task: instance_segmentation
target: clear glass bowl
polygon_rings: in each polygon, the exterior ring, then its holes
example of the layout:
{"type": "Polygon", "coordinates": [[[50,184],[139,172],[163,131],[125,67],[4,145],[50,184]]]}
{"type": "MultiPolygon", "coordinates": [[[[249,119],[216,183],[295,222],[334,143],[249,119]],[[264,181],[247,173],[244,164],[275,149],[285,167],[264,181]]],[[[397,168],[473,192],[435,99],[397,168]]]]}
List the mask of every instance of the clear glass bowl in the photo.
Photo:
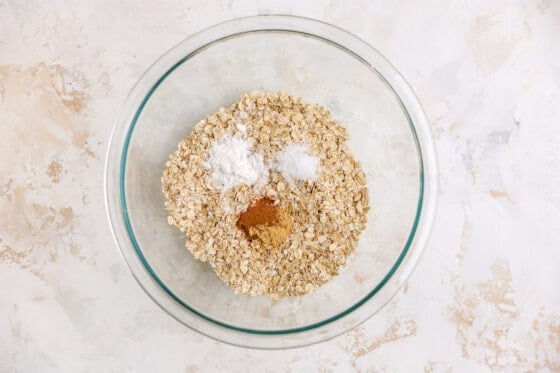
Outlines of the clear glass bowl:
{"type": "Polygon", "coordinates": [[[257,348],[285,348],[305,345],[332,338],[360,324],[379,310],[395,295],[414,269],[426,244],[435,213],[437,189],[437,168],[435,152],[426,118],[418,101],[404,79],[386,59],[364,41],[332,25],[300,17],[271,15],[243,18],[219,24],[189,37],[162,56],[141,78],[133,88],[114,127],[106,162],[106,204],[115,239],[124,258],[138,282],[152,299],[177,320],[200,333],[231,344],[257,348]],[[220,281],[208,264],[196,261],[184,246],[184,238],[177,228],[168,225],[160,181],[167,157],[198,121],[223,106],[228,106],[237,101],[242,93],[254,90],[274,92],[282,89],[309,102],[323,104],[348,129],[352,153],[362,164],[368,179],[371,209],[357,249],[339,275],[326,285],[307,295],[276,301],[264,296],[237,295],[220,281]]]}

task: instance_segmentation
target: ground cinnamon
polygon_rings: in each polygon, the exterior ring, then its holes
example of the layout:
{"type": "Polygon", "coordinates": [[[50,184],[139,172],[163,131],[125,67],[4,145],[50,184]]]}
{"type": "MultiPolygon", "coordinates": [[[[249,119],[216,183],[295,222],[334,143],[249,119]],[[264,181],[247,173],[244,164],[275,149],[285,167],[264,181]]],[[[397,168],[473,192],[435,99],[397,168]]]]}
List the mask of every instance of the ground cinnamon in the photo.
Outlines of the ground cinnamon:
{"type": "Polygon", "coordinates": [[[273,200],[267,197],[258,200],[245,211],[241,213],[237,222],[237,227],[244,231],[248,239],[252,240],[257,239],[261,240],[265,244],[269,244],[277,247],[284,241],[290,232],[292,227],[292,222],[288,213],[275,204],[273,200]]]}
{"type": "Polygon", "coordinates": [[[258,200],[245,211],[240,214],[237,224],[237,226],[245,231],[250,227],[253,227],[259,225],[274,225],[278,220],[278,211],[279,207],[274,205],[274,201],[267,197],[265,197],[258,200]]]}

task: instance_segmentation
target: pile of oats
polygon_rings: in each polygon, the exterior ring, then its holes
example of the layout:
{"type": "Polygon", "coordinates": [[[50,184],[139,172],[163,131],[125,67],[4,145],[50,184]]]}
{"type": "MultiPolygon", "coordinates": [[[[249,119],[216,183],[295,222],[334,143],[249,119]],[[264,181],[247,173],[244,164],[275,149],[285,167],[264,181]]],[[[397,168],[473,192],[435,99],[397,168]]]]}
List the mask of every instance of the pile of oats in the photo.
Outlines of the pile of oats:
{"type": "Polygon", "coordinates": [[[359,163],[352,156],[348,148],[346,130],[333,119],[327,109],[319,105],[310,105],[283,92],[272,94],[253,92],[242,96],[239,102],[226,109],[222,108],[197,124],[189,135],[179,143],[178,149],[171,155],[162,178],[162,187],[166,200],[165,206],[169,213],[168,222],[178,227],[186,236],[186,246],[197,259],[208,262],[222,280],[235,291],[253,295],[262,294],[276,298],[303,295],[326,283],[335,276],[356,247],[360,233],[364,230],[369,206],[365,175],[359,163]],[[226,136],[254,141],[253,151],[261,155],[267,164],[274,164],[278,153],[287,146],[293,144],[306,144],[315,156],[320,158],[319,177],[313,181],[287,179],[279,172],[271,168],[268,182],[251,185],[241,184],[222,192],[213,182],[207,164],[209,148],[226,136]],[[293,222],[292,231],[279,247],[268,246],[257,240],[250,241],[236,225],[240,213],[246,210],[251,202],[263,197],[268,197],[276,201],[282,209],[290,212],[293,222]]]}

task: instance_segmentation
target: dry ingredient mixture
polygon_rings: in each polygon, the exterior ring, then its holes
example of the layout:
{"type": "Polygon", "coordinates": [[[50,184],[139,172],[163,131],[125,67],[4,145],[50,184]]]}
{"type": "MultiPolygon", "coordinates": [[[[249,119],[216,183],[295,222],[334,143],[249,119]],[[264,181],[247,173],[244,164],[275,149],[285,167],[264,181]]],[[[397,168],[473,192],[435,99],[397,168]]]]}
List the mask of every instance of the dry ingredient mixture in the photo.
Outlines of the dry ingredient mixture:
{"type": "Polygon", "coordinates": [[[171,155],[162,178],[162,187],[166,200],[165,206],[169,213],[168,222],[186,234],[186,246],[198,260],[208,261],[218,276],[235,291],[253,295],[262,294],[277,298],[306,294],[335,277],[357,245],[359,236],[365,227],[369,204],[365,176],[360,165],[348,151],[346,130],[333,119],[329,111],[320,105],[310,105],[283,92],[275,94],[254,92],[242,96],[239,102],[226,109],[222,108],[197,124],[189,135],[179,143],[178,149],[171,155]]]}

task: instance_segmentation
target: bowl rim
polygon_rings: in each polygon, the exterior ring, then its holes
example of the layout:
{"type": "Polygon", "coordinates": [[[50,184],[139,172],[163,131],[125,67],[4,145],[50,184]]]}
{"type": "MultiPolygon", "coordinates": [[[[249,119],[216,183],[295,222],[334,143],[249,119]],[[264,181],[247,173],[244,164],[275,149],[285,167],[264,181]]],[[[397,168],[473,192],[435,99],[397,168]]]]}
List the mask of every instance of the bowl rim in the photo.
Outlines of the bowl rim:
{"type": "Polygon", "coordinates": [[[106,158],[104,187],[106,207],[113,237],[122,256],[134,277],[147,294],[165,311],[184,325],[212,338],[235,345],[258,348],[281,348],[303,346],[332,338],[347,331],[360,324],[384,307],[398,292],[410,275],[418,262],[426,246],[435,216],[437,200],[437,163],[435,149],[427,119],[419,102],[408,84],[397,70],[376,50],[364,41],[344,30],[322,21],[291,15],[260,15],[229,20],[207,28],[188,37],[165,53],[144,73],[131,90],[112,131],[106,158]],[[242,35],[265,32],[290,33],[311,37],[334,46],[356,58],[378,76],[393,93],[408,121],[415,142],[419,160],[420,191],[414,221],[404,246],[388,273],[383,278],[365,297],[347,309],[324,320],[296,328],[275,330],[257,330],[235,326],[213,319],[188,305],[178,297],[161,281],[144,256],[136,240],[128,215],[124,179],[129,143],[136,123],[145,105],[159,85],[180,65],[213,44],[242,35]],[[383,290],[382,302],[367,310],[367,302],[383,290]],[[339,328],[325,328],[351,316],[346,326],[339,328]]]}

